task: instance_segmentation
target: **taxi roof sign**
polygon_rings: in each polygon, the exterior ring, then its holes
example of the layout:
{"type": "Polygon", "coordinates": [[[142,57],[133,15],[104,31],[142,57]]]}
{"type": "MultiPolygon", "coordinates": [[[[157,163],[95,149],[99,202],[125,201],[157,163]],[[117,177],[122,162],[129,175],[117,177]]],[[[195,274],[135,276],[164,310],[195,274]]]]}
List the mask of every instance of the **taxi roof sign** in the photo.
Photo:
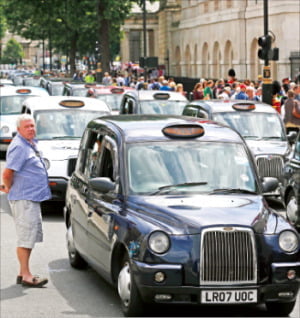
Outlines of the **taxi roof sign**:
{"type": "Polygon", "coordinates": [[[16,92],[20,94],[30,94],[31,92],[31,90],[29,89],[24,89],[26,88],[22,89],[17,89],[16,92]]]}
{"type": "Polygon", "coordinates": [[[172,138],[196,138],[202,136],[204,133],[204,129],[202,126],[194,124],[173,124],[175,125],[171,125],[164,127],[162,131],[164,135],[165,135],[172,138]]]}
{"type": "Polygon", "coordinates": [[[164,93],[158,92],[160,93],[156,93],[153,95],[154,99],[161,100],[166,100],[170,98],[170,94],[166,93],[164,93]]]}
{"type": "Polygon", "coordinates": [[[124,90],[125,89],[121,88],[115,87],[117,88],[112,88],[111,91],[111,93],[116,94],[120,94],[124,92],[124,90]]]}
{"type": "Polygon", "coordinates": [[[232,107],[234,110],[245,111],[250,111],[256,109],[255,104],[249,103],[235,103],[237,104],[233,104],[232,107]]]}
{"type": "Polygon", "coordinates": [[[77,108],[82,107],[86,104],[83,101],[79,100],[64,100],[60,102],[59,101],[59,105],[64,106],[62,107],[77,108]]]}

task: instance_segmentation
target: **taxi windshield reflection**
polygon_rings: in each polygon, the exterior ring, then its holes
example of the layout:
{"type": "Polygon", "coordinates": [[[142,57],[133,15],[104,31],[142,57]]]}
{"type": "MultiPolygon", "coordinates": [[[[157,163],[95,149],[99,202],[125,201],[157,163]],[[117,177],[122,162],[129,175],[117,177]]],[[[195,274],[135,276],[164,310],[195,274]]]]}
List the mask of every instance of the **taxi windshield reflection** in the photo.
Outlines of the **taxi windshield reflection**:
{"type": "Polygon", "coordinates": [[[252,168],[245,150],[241,144],[228,143],[183,141],[175,142],[135,145],[131,145],[127,152],[128,164],[128,178],[129,190],[131,194],[151,194],[155,193],[162,194],[165,192],[158,190],[167,188],[169,193],[209,193],[215,189],[242,189],[246,191],[253,192],[257,192],[257,186],[252,168]]]}
{"type": "Polygon", "coordinates": [[[246,139],[262,140],[275,140],[286,141],[283,125],[282,127],[280,120],[276,114],[264,113],[238,112],[228,112],[220,113],[222,112],[213,114],[213,120],[226,124],[235,129],[246,139]]]}
{"type": "Polygon", "coordinates": [[[35,113],[36,129],[36,135],[37,139],[43,140],[47,140],[63,138],[81,138],[84,130],[89,121],[100,116],[101,116],[101,112],[89,111],[80,111],[76,110],[66,109],[67,110],[55,111],[43,111],[35,113]]]}

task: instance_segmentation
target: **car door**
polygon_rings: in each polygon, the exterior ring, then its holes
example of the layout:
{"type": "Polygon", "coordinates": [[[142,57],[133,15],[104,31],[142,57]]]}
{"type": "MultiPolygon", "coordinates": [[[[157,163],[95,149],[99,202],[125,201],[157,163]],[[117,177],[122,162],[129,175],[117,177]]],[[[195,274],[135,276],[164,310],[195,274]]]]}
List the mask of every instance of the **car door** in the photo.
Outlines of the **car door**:
{"type": "MultiPolygon", "coordinates": [[[[115,217],[118,213],[119,207],[117,203],[117,186],[115,189],[105,194],[97,192],[96,190],[89,188],[88,208],[89,208],[88,222],[87,226],[88,232],[88,248],[89,258],[92,259],[94,264],[106,272],[110,271],[111,252],[115,241],[113,233],[114,233],[114,225],[115,217]]],[[[118,155],[117,146],[114,140],[108,136],[102,138],[100,153],[97,161],[95,177],[104,177],[108,178],[112,181],[117,183],[118,177],[118,155]]]]}
{"type": "Polygon", "coordinates": [[[95,149],[95,142],[98,134],[90,130],[86,130],[82,139],[78,158],[75,171],[72,176],[70,182],[70,186],[67,194],[68,196],[67,201],[69,202],[71,211],[71,221],[75,245],[77,250],[83,255],[87,255],[88,244],[87,241],[87,228],[89,209],[87,201],[88,185],[88,179],[90,178],[93,164],[93,153],[95,149]]]}

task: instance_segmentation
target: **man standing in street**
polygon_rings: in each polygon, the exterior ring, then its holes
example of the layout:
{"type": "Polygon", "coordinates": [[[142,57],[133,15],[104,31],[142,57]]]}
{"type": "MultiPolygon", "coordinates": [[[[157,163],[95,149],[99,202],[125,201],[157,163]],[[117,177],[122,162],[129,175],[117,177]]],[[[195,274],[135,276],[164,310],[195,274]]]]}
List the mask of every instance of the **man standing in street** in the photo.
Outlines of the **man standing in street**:
{"type": "Polygon", "coordinates": [[[17,283],[27,287],[43,287],[48,281],[48,279],[36,276],[31,273],[29,263],[31,253],[35,243],[43,241],[42,223],[41,208],[40,203],[51,198],[51,192],[48,183],[48,175],[43,160],[38,152],[35,137],[36,131],[34,118],[27,114],[19,115],[17,122],[17,129],[18,133],[13,139],[7,150],[6,166],[2,176],[4,185],[1,186],[1,191],[8,193],[8,197],[16,227],[17,239],[17,255],[20,267],[20,271],[17,277],[17,283]]]}

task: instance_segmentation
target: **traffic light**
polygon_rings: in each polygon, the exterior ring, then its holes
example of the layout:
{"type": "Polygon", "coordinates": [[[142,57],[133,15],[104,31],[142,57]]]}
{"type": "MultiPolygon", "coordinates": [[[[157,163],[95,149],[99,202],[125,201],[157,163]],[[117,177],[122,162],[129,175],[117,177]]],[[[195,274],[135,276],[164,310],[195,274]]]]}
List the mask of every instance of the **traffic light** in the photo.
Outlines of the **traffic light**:
{"type": "Polygon", "coordinates": [[[260,59],[267,60],[269,59],[269,56],[271,52],[271,48],[272,38],[270,35],[266,35],[259,37],[258,42],[259,46],[261,46],[261,47],[258,51],[258,56],[260,59]]]}

